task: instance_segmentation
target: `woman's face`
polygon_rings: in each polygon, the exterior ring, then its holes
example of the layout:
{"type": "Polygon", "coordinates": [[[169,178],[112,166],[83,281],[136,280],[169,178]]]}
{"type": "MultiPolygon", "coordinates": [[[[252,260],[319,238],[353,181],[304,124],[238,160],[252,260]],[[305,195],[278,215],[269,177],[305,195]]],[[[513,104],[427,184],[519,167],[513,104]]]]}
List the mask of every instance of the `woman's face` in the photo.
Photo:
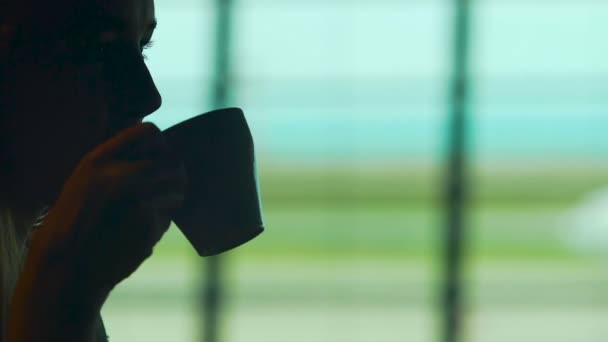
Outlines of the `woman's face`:
{"type": "Polygon", "coordinates": [[[153,0],[79,0],[46,1],[36,0],[34,2],[47,4],[30,7],[16,23],[8,70],[4,78],[7,97],[3,95],[0,122],[2,132],[1,153],[7,154],[9,169],[5,178],[12,200],[32,206],[52,203],[72,170],[86,153],[121,130],[136,123],[160,107],[161,99],[142,57],[142,49],[151,38],[156,23],[153,0]]]}

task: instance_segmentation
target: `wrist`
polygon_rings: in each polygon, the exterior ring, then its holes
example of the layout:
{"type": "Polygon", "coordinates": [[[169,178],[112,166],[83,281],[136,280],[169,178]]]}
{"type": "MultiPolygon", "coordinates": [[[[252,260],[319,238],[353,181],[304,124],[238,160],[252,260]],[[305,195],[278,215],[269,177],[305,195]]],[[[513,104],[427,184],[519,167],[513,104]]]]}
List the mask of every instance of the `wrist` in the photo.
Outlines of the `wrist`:
{"type": "Polygon", "coordinates": [[[33,255],[29,255],[22,273],[14,292],[11,305],[9,309],[9,340],[22,341],[81,341],[86,339],[94,329],[95,323],[101,308],[108,294],[102,291],[96,291],[79,280],[73,268],[53,262],[52,268],[48,263],[41,262],[33,255]]]}
{"type": "Polygon", "coordinates": [[[92,307],[96,309],[100,309],[112,288],[102,286],[101,282],[88,276],[89,272],[82,272],[87,267],[79,262],[80,258],[70,253],[63,253],[55,251],[50,251],[46,248],[30,248],[24,267],[24,273],[28,271],[32,274],[30,282],[42,285],[51,291],[71,301],[79,303],[79,306],[92,307]]]}

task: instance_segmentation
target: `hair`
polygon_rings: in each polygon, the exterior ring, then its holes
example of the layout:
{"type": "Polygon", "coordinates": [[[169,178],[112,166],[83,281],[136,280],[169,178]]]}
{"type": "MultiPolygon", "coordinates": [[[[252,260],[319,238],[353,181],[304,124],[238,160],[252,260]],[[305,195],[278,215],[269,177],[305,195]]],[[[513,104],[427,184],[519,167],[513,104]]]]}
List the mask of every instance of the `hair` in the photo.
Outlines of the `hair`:
{"type": "MultiPolygon", "coordinates": [[[[7,187],[8,181],[7,177],[10,166],[10,152],[2,139],[0,139],[0,197],[0,246],[0,342],[4,342],[6,338],[6,327],[8,315],[8,310],[15,286],[21,273],[27,251],[26,238],[35,219],[35,212],[25,211],[15,207],[10,198],[7,187]]],[[[12,23],[15,18],[6,13],[17,13],[6,9],[18,2],[14,1],[3,2],[1,7],[2,13],[0,20],[0,132],[4,131],[3,124],[7,114],[6,98],[10,89],[7,74],[9,68],[10,53],[13,37],[14,27],[12,23]]]]}
{"type": "Polygon", "coordinates": [[[33,222],[33,217],[20,217],[15,210],[10,209],[7,205],[2,205],[0,208],[0,308],[0,341],[4,341],[6,332],[6,323],[8,316],[8,309],[15,285],[20,275],[27,250],[24,237],[27,233],[27,227],[26,222],[33,222]]]}
{"type": "MultiPolygon", "coordinates": [[[[10,208],[6,202],[6,197],[0,203],[0,342],[4,342],[6,338],[6,324],[8,316],[8,309],[15,285],[20,274],[25,254],[25,243],[20,241],[20,233],[19,222],[24,220],[15,215],[15,211],[10,208]]],[[[7,80],[5,75],[7,64],[7,58],[11,37],[10,32],[11,28],[7,22],[7,17],[3,16],[0,19],[0,95],[6,95],[7,80]]],[[[0,151],[4,152],[0,156],[0,177],[5,178],[5,171],[8,166],[8,160],[5,153],[6,152],[5,146],[0,146],[0,151]]],[[[4,99],[0,98],[0,122],[4,122],[5,115],[7,115],[4,99]]],[[[6,195],[7,191],[5,188],[0,188],[0,195],[6,195]]],[[[0,183],[3,187],[6,186],[6,179],[0,179],[0,183]]],[[[6,7],[3,3],[2,10],[6,7]]]]}

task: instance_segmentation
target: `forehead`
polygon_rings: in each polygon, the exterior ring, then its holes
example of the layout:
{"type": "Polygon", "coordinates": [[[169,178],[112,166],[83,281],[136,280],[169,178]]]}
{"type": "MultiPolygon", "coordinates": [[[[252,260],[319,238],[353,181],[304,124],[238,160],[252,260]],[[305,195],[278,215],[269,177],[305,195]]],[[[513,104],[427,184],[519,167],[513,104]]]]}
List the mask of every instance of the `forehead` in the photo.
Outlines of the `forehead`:
{"type": "Polygon", "coordinates": [[[139,31],[153,21],[155,16],[154,9],[154,0],[60,0],[56,1],[40,0],[22,1],[16,17],[23,18],[16,23],[22,30],[49,34],[53,31],[80,27],[103,26],[119,26],[130,31],[139,31]]]}
{"type": "Polygon", "coordinates": [[[87,5],[84,14],[93,17],[90,19],[106,19],[110,22],[121,22],[132,28],[141,28],[146,26],[150,21],[154,20],[155,15],[154,10],[154,0],[96,0],[94,1],[84,1],[87,5]]]}

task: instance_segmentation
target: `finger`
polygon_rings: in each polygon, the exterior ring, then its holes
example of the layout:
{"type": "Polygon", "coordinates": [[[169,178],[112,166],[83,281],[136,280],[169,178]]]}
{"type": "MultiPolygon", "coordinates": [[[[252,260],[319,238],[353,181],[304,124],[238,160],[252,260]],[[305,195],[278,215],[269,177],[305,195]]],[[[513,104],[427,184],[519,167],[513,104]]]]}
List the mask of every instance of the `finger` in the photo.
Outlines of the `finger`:
{"type": "Polygon", "coordinates": [[[105,189],[100,189],[111,192],[118,191],[119,193],[140,182],[141,179],[145,178],[145,175],[149,175],[159,169],[160,162],[157,160],[137,160],[139,161],[121,162],[115,162],[107,166],[100,172],[101,182],[101,186],[110,187],[105,189]]]}
{"type": "Polygon", "coordinates": [[[144,182],[132,185],[132,187],[127,190],[124,196],[138,202],[143,203],[165,203],[166,200],[169,205],[174,200],[184,201],[186,190],[185,183],[179,179],[168,179],[166,180],[151,182],[144,182]]]}
{"type": "Polygon", "coordinates": [[[170,184],[181,185],[181,188],[185,188],[187,183],[187,177],[185,168],[182,164],[177,166],[174,166],[156,169],[152,168],[140,173],[141,176],[135,180],[134,186],[139,187],[151,188],[152,190],[157,185],[170,184]]]}
{"type": "Polygon", "coordinates": [[[158,241],[169,227],[171,222],[171,214],[167,211],[151,210],[138,205],[122,223],[127,223],[124,230],[119,232],[121,241],[125,242],[134,250],[142,249],[145,250],[151,249],[158,241]]]}
{"type": "Polygon", "coordinates": [[[181,165],[169,167],[155,167],[159,164],[152,163],[148,168],[124,177],[118,186],[118,190],[120,194],[136,196],[137,197],[144,197],[158,193],[176,191],[185,191],[188,183],[185,167],[181,165]]]}
{"type": "Polygon", "coordinates": [[[144,246],[148,246],[147,252],[147,256],[151,255],[154,247],[160,240],[164,234],[169,228],[171,223],[171,217],[167,214],[155,214],[148,216],[149,230],[141,237],[143,238],[142,245],[144,246]]]}
{"type": "Polygon", "coordinates": [[[169,212],[179,208],[183,205],[185,198],[184,193],[180,192],[175,192],[173,193],[165,194],[161,194],[143,199],[139,201],[140,207],[144,210],[152,210],[165,211],[169,212]]]}
{"type": "Polygon", "coordinates": [[[91,158],[98,162],[103,162],[114,159],[119,159],[120,155],[134,148],[139,144],[147,139],[154,139],[154,136],[158,140],[161,135],[160,129],[155,124],[148,122],[143,123],[132,126],[119,133],[115,136],[101,144],[91,152],[91,158]]]}
{"type": "Polygon", "coordinates": [[[133,147],[120,153],[117,155],[118,159],[132,160],[145,159],[154,159],[158,158],[163,159],[175,159],[176,157],[171,151],[164,137],[160,133],[144,140],[140,141],[133,147]]]}

